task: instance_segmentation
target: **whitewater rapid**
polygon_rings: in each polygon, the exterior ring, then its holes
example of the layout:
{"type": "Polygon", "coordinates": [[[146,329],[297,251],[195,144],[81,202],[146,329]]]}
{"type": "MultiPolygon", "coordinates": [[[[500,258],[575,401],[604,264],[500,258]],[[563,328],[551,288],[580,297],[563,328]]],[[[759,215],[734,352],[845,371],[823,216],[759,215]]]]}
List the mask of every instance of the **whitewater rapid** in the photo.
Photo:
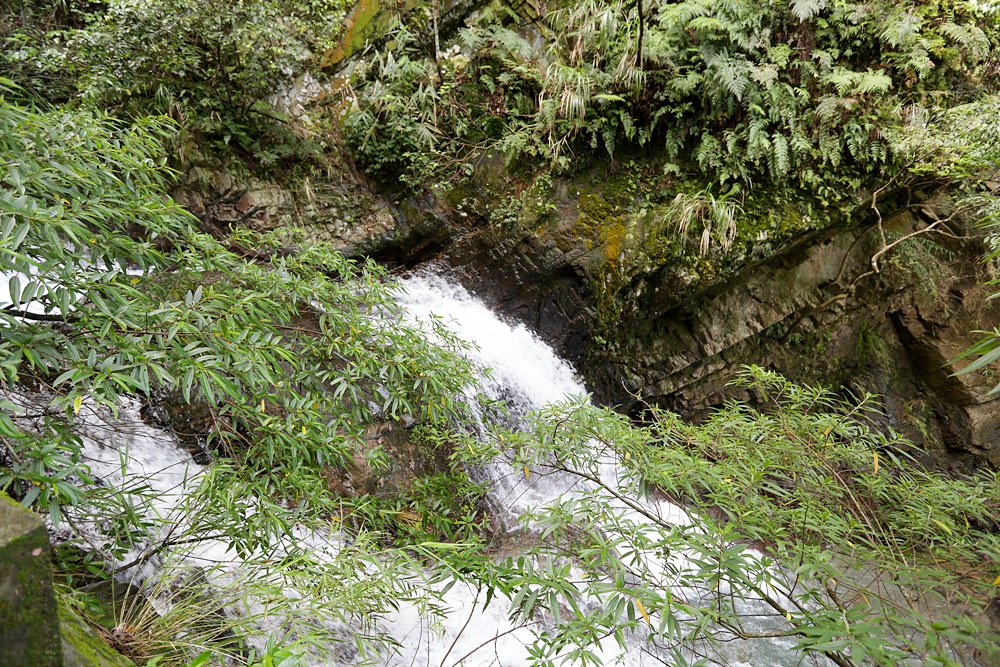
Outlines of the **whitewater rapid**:
{"type": "MultiPolygon", "coordinates": [[[[506,426],[515,426],[530,412],[555,402],[586,397],[587,391],[572,367],[522,324],[502,318],[452,278],[425,269],[401,280],[397,299],[410,323],[438,317],[449,330],[472,345],[466,355],[485,372],[478,387],[468,389],[470,402],[482,397],[507,403],[506,426]]],[[[376,620],[377,630],[395,638],[397,649],[382,656],[379,663],[392,667],[524,667],[533,664],[529,648],[539,632],[547,630],[546,619],[512,620],[510,601],[497,594],[488,605],[483,592],[470,583],[458,582],[443,594],[444,618],[431,617],[407,602],[376,620]]],[[[127,488],[131,479],[148,478],[151,489],[144,510],[166,527],[184,522],[189,510],[189,495],[205,472],[170,433],[142,422],[137,405],[125,406],[117,419],[83,408],[83,456],[102,484],[127,488]]],[[[527,475],[501,458],[476,471],[490,480],[490,506],[500,527],[512,528],[521,513],[572,496],[594,491],[595,487],[567,474],[527,475]]],[[[716,664],[744,667],[810,664],[791,649],[792,639],[733,643],[714,658],[716,664]]],[[[635,667],[665,664],[666,656],[657,655],[641,631],[634,631],[625,650],[608,637],[592,648],[604,663],[635,667]]],[[[221,565],[220,573],[240,567],[237,557],[222,541],[208,540],[181,556],[197,566],[221,565]]],[[[152,581],[170,553],[143,559],[149,544],[141,544],[115,560],[118,565],[138,561],[138,566],[125,574],[134,581],[152,581]]],[[[646,513],[672,525],[689,523],[684,510],[663,500],[637,498],[646,513]]],[[[295,533],[308,546],[333,557],[345,538],[332,530],[324,535],[295,533]]],[[[357,655],[342,652],[342,643],[310,661],[315,665],[356,665],[357,655]]],[[[600,460],[599,478],[611,488],[616,488],[620,471],[617,460],[600,460]]],[[[100,541],[100,526],[85,527],[82,538],[90,542],[100,541]]],[[[648,521],[620,503],[614,507],[632,520],[648,521]]],[[[589,599],[586,605],[601,605],[601,599],[589,599]]],[[[482,411],[479,419],[490,419],[490,411],[482,411]]]]}

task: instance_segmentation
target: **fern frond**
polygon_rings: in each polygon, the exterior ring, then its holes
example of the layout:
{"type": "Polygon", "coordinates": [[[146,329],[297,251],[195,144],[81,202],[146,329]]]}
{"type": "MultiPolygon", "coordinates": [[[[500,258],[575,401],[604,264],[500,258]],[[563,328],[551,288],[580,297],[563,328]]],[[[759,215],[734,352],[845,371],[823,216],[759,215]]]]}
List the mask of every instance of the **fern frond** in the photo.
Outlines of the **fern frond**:
{"type": "Polygon", "coordinates": [[[704,33],[710,33],[714,32],[721,33],[725,32],[725,26],[718,18],[710,16],[698,16],[690,20],[686,25],[687,29],[695,32],[704,33]]]}
{"type": "Polygon", "coordinates": [[[728,57],[721,57],[711,63],[717,82],[736,99],[741,101],[750,83],[750,75],[753,70],[752,66],[745,60],[728,57]]]}
{"type": "Polygon", "coordinates": [[[772,172],[777,176],[783,176],[789,172],[791,162],[788,142],[785,136],[781,134],[775,134],[772,138],[771,144],[773,148],[772,163],[772,172]]]}
{"type": "Polygon", "coordinates": [[[989,39],[980,27],[973,24],[965,25],[959,25],[951,21],[947,21],[939,26],[938,30],[956,44],[963,47],[969,55],[975,58],[982,58],[988,55],[990,48],[989,39]]]}
{"type": "Polygon", "coordinates": [[[860,94],[885,93],[891,89],[893,81],[891,77],[881,72],[868,71],[860,74],[856,77],[855,88],[860,94]]]}
{"type": "Polygon", "coordinates": [[[469,51],[475,51],[479,49],[485,41],[482,30],[467,28],[461,28],[458,32],[458,42],[469,51]]]}
{"type": "Polygon", "coordinates": [[[913,41],[919,34],[922,22],[921,18],[911,11],[896,11],[889,15],[879,31],[880,38],[885,42],[895,48],[899,48],[913,41]]]}
{"type": "Polygon", "coordinates": [[[800,21],[804,22],[809,20],[816,16],[825,8],[826,4],[825,0],[792,0],[791,5],[792,12],[800,21]]]}
{"type": "Polygon", "coordinates": [[[779,78],[778,66],[774,64],[766,64],[753,67],[751,71],[751,76],[753,80],[764,88],[769,89],[779,78]]]}

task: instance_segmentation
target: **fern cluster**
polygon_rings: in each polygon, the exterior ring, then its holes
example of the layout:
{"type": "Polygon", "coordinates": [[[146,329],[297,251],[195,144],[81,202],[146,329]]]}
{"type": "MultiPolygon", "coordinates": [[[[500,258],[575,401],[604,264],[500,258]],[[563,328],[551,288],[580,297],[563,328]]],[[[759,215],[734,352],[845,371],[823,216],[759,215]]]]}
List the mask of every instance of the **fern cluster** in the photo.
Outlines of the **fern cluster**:
{"type": "MultiPolygon", "coordinates": [[[[426,61],[418,89],[437,98],[433,115],[418,94],[404,100],[386,89],[395,83],[392,67],[374,76],[370,67],[356,84],[362,121],[348,120],[349,127],[362,122],[371,132],[380,111],[393,101],[394,116],[417,119],[424,134],[408,133],[412,150],[420,150],[416,137],[442,154],[455,155],[448,143],[505,151],[509,161],[541,157],[565,169],[583,152],[602,149],[612,156],[623,147],[648,147],[707,181],[723,186],[761,182],[796,185],[832,201],[860,184],[868,175],[892,166],[894,157],[884,130],[902,126],[907,105],[950,107],[990,82],[997,66],[988,56],[998,36],[994,14],[974,2],[861,3],[827,0],[800,0],[790,3],[748,3],[735,0],[688,0],[679,3],[584,0],[566,4],[545,16],[541,50],[507,13],[487,12],[459,35],[458,56],[442,64],[426,61]]],[[[357,155],[377,172],[381,165],[362,149],[357,155]]]]}

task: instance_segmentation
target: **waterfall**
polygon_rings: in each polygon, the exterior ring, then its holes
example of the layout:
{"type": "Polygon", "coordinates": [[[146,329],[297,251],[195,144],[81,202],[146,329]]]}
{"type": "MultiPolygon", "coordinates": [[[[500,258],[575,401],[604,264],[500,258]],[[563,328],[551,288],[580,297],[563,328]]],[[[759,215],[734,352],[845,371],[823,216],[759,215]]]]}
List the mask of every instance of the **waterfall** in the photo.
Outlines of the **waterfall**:
{"type": "MultiPolygon", "coordinates": [[[[472,361],[491,372],[480,384],[478,391],[509,406],[508,424],[515,426],[528,412],[571,397],[583,397],[588,393],[572,367],[523,325],[503,319],[450,278],[424,270],[401,281],[398,300],[410,321],[439,317],[452,332],[473,345],[468,354],[472,361]]],[[[397,652],[384,656],[382,664],[394,667],[485,667],[489,665],[520,667],[532,664],[529,649],[538,632],[545,630],[545,619],[529,625],[509,619],[510,601],[498,595],[488,603],[472,584],[458,582],[441,595],[448,614],[431,624],[416,606],[406,603],[377,621],[377,629],[399,642],[397,652]]],[[[130,477],[148,477],[154,492],[147,511],[169,521],[180,521],[185,497],[205,472],[166,431],[141,423],[137,405],[124,407],[121,416],[110,422],[95,411],[83,410],[83,455],[102,484],[128,485],[130,477]]],[[[482,472],[490,482],[491,506],[500,524],[509,528],[523,511],[595,488],[567,475],[527,475],[501,460],[488,464],[482,472]]],[[[733,667],[826,663],[791,651],[794,639],[776,638],[757,641],[728,642],[712,660],[733,667]]],[[[624,651],[609,637],[592,649],[607,665],[618,664],[630,667],[671,664],[669,657],[655,655],[639,630],[624,651]]],[[[210,540],[183,557],[196,559],[199,565],[214,562],[238,569],[239,561],[222,543],[210,540]]],[[[644,512],[676,525],[690,522],[684,510],[663,500],[642,497],[644,512]]],[[[120,565],[139,559],[140,570],[129,573],[135,580],[151,579],[165,556],[142,560],[142,545],[117,559],[120,565]]],[[[326,535],[296,535],[312,548],[335,554],[344,537],[333,532],[326,535]]],[[[311,662],[316,665],[353,665],[357,656],[343,653],[341,644],[311,662]]],[[[620,473],[618,462],[610,459],[600,461],[599,478],[613,487],[620,473]]],[[[98,525],[82,530],[85,541],[100,540],[98,525]]],[[[622,512],[633,512],[635,521],[647,520],[621,504],[622,512]]],[[[601,598],[582,601],[585,605],[602,605],[601,598]]],[[[343,628],[346,640],[351,630],[343,628]]],[[[683,553],[671,557],[683,560],[683,553]]]]}
{"type": "MultiPolygon", "coordinates": [[[[587,392],[574,368],[522,324],[504,320],[456,282],[434,273],[423,271],[402,280],[398,301],[404,308],[408,318],[416,322],[437,316],[454,334],[473,345],[467,353],[480,369],[489,369],[489,375],[481,377],[476,390],[489,401],[503,401],[509,411],[502,416],[507,425],[517,426],[529,412],[570,398],[585,397],[587,392]]],[[[526,509],[553,501],[578,480],[549,476],[544,483],[525,479],[523,472],[497,462],[485,470],[491,484],[491,505],[499,514],[496,518],[507,527],[526,509]]],[[[476,408],[479,397],[470,393],[470,403],[476,408]]],[[[488,420],[494,415],[479,415],[479,419],[488,420]]]]}
{"type": "MultiPolygon", "coordinates": [[[[515,426],[527,413],[568,398],[584,397],[587,393],[574,368],[522,324],[505,321],[456,282],[425,270],[403,280],[398,301],[413,322],[438,316],[453,333],[474,346],[466,353],[478,366],[491,372],[481,380],[477,390],[489,400],[503,400],[509,409],[506,419],[515,426]]],[[[422,626],[414,613],[400,614],[389,622],[387,630],[402,640],[403,651],[390,662],[394,667],[408,665],[518,666],[531,664],[528,648],[535,638],[535,628],[522,627],[508,617],[509,600],[496,598],[484,607],[471,585],[456,585],[446,597],[453,611],[435,633],[422,626]]],[[[529,476],[501,461],[494,461],[485,471],[490,483],[491,508],[500,524],[510,527],[522,511],[550,503],[580,487],[580,481],[564,475],[529,476]]],[[[606,639],[593,649],[605,664],[651,665],[663,663],[639,651],[623,652],[614,640],[606,639]]],[[[679,509],[663,504],[673,519],[683,514],[679,509]]]]}
{"type": "Polygon", "coordinates": [[[423,271],[404,279],[397,300],[412,321],[438,316],[457,336],[475,345],[468,355],[482,367],[490,369],[492,379],[483,383],[483,389],[490,398],[506,400],[512,408],[523,413],[569,397],[586,395],[587,391],[571,365],[557,356],[553,350],[522,324],[505,321],[457,282],[439,274],[423,271]]]}
{"type": "MultiPolygon", "coordinates": [[[[97,485],[121,490],[131,494],[147,519],[155,522],[168,532],[183,521],[183,504],[188,493],[196,487],[205,468],[194,461],[189,453],[179,445],[174,437],[162,429],[144,423],[140,416],[140,403],[135,400],[124,402],[116,416],[97,408],[89,400],[84,402],[77,416],[77,428],[83,444],[81,459],[89,468],[97,485]]],[[[149,546],[166,537],[157,535],[139,542],[113,560],[113,566],[128,568],[130,580],[143,581],[151,578],[162,563],[161,555],[146,553],[149,546]]],[[[73,523],[77,537],[95,549],[106,538],[100,522],[90,521],[83,512],[73,523]]],[[[226,552],[223,547],[220,556],[226,552]]]]}
{"type": "MultiPolygon", "coordinates": [[[[413,321],[438,316],[453,333],[474,345],[467,355],[481,367],[490,369],[490,375],[483,378],[479,389],[490,399],[504,400],[511,410],[510,421],[515,425],[529,412],[570,398],[585,397],[588,393],[572,366],[522,324],[503,319],[451,278],[424,270],[404,279],[398,300],[413,321]]],[[[533,637],[528,630],[514,630],[503,600],[486,609],[477,608],[467,588],[453,596],[455,613],[450,616],[440,637],[419,636],[417,646],[409,646],[393,665],[453,665],[439,656],[454,642],[464,647],[486,646],[485,653],[461,665],[529,665],[525,647],[533,637]],[[464,629],[463,636],[453,636],[457,625],[464,629]]],[[[499,459],[487,466],[493,510],[502,524],[509,527],[523,511],[599,490],[596,485],[569,474],[528,475],[499,459]]],[[[712,656],[717,663],[732,667],[770,665],[828,664],[824,658],[804,657],[791,649],[795,642],[788,638],[728,642],[712,656]]],[[[670,525],[687,525],[691,521],[683,509],[664,500],[646,497],[633,499],[641,504],[641,512],[613,498],[607,503],[635,525],[648,525],[651,517],[670,525]]],[[[623,652],[614,641],[604,641],[593,650],[605,663],[633,666],[666,664],[667,655],[656,655],[637,632],[635,644],[623,652]]],[[[609,488],[619,488],[623,472],[617,460],[607,457],[600,459],[598,478],[609,488]]],[[[741,606],[749,619],[773,616],[773,610],[764,609],[757,600],[746,600],[741,606]]],[[[692,567],[681,553],[669,558],[675,571],[692,567]]],[[[646,553],[642,556],[658,562],[664,572],[669,569],[664,558],[646,553]]],[[[682,596],[694,602],[697,594],[683,589],[675,575],[682,596]]],[[[392,624],[394,632],[414,619],[395,619],[392,624]]],[[[749,621],[762,631],[769,628],[768,620],[749,621]]],[[[448,659],[465,653],[454,649],[448,659]]],[[[587,603],[601,605],[600,599],[587,603]]]]}

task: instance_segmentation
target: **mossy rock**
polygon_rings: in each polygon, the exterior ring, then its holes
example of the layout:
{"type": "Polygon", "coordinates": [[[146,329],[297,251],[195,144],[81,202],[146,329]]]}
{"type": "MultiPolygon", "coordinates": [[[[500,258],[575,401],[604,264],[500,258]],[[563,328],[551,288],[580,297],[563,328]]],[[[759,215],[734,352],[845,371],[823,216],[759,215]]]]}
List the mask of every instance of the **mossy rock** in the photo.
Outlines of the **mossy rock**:
{"type": "Polygon", "coordinates": [[[0,663],[6,667],[58,667],[63,664],[59,646],[58,624],[52,622],[57,613],[53,589],[49,539],[45,523],[39,515],[23,507],[0,491],[0,663]]]}
{"type": "Polygon", "coordinates": [[[65,667],[137,667],[133,661],[116,651],[81,618],[65,604],[59,604],[59,614],[65,667]]]}

